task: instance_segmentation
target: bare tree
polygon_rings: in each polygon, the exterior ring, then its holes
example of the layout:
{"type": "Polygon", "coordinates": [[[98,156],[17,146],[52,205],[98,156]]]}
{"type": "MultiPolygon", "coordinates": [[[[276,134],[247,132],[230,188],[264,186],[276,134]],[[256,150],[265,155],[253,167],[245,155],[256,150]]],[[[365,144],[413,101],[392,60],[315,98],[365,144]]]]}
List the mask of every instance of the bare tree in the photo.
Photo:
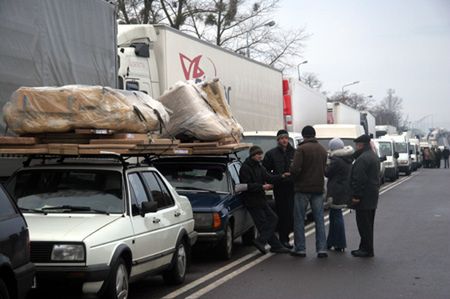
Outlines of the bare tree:
{"type": "Polygon", "coordinates": [[[381,124],[392,125],[396,127],[401,127],[406,125],[407,120],[403,121],[402,112],[402,102],[403,100],[399,97],[395,95],[395,89],[387,89],[387,95],[382,101],[379,105],[375,106],[372,110],[373,113],[376,118],[376,123],[381,124]]]}
{"type": "Polygon", "coordinates": [[[342,92],[338,92],[334,94],[334,95],[330,97],[330,101],[336,102],[340,102],[353,108],[359,110],[369,110],[371,107],[371,96],[366,96],[362,94],[353,93],[349,93],[346,91],[342,92]]]}
{"type": "Polygon", "coordinates": [[[316,89],[320,90],[320,89],[322,86],[322,82],[320,81],[315,73],[306,73],[304,77],[302,78],[302,82],[314,89],[316,89]]]}

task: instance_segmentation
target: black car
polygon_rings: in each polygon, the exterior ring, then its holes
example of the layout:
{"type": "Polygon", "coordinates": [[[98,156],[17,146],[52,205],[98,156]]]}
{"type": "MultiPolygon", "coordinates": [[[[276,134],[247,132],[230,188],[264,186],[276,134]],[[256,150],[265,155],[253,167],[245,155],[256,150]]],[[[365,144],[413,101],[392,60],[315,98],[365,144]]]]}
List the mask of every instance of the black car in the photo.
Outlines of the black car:
{"type": "Polygon", "coordinates": [[[4,299],[11,298],[24,298],[26,294],[33,284],[34,272],[34,267],[30,260],[30,243],[29,234],[26,222],[16,205],[10,198],[2,186],[0,189],[0,298],[4,299]]]}
{"type": "Polygon", "coordinates": [[[241,166],[241,162],[230,156],[188,156],[184,157],[162,157],[151,162],[176,189],[178,193],[186,196],[191,203],[194,214],[195,229],[198,233],[198,244],[214,246],[221,257],[225,259],[231,258],[234,239],[241,237],[244,245],[251,245],[256,235],[256,230],[250,215],[240,199],[240,194],[234,190],[239,181],[239,170],[241,166]]]}

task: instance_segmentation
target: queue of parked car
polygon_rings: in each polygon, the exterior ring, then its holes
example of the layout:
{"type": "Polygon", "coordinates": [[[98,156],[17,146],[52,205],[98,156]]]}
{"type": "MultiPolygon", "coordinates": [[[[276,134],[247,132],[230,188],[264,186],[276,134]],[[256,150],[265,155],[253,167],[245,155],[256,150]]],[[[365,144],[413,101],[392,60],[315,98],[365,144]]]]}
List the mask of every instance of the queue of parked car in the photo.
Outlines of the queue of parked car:
{"type": "MultiPolygon", "coordinates": [[[[191,251],[198,246],[207,246],[215,251],[220,258],[231,259],[233,252],[233,242],[240,237],[245,245],[251,245],[257,233],[251,218],[240,199],[241,194],[235,187],[239,185],[239,170],[246,153],[200,156],[164,156],[132,162],[116,156],[106,157],[99,159],[46,159],[44,164],[31,159],[5,183],[6,190],[0,189],[1,206],[0,215],[1,232],[0,279],[0,298],[22,298],[33,283],[39,287],[59,282],[76,287],[89,294],[99,294],[107,298],[128,298],[129,283],[151,274],[161,274],[168,284],[178,284],[184,281],[189,265],[191,251]],[[16,241],[13,245],[4,243],[7,239],[16,241]]],[[[394,136],[385,136],[379,139],[374,139],[373,146],[380,158],[381,167],[380,184],[386,179],[395,180],[401,171],[408,175],[420,166],[421,156],[417,143],[394,136]]],[[[243,141],[262,145],[266,151],[276,145],[275,132],[246,132],[243,141]]],[[[328,128],[318,128],[318,140],[324,146],[337,132],[329,132],[328,128]]],[[[353,128],[344,128],[343,140],[353,140],[359,132],[353,128]]],[[[291,143],[295,148],[302,141],[301,134],[291,134],[291,143]]]]}

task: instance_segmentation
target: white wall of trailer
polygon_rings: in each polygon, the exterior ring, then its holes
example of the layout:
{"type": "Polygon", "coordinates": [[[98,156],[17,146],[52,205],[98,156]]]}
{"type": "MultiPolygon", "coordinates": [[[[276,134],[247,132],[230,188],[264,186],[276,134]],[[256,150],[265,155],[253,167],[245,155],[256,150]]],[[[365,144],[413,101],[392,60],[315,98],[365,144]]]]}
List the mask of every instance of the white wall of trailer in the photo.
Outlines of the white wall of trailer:
{"type": "Polygon", "coordinates": [[[334,124],[347,124],[360,125],[360,112],[357,110],[351,107],[341,103],[335,103],[337,102],[333,103],[332,102],[333,112],[334,124]]]}
{"type": "Polygon", "coordinates": [[[323,124],[327,123],[327,101],[324,95],[301,82],[296,78],[288,78],[291,98],[292,110],[292,127],[287,129],[293,132],[301,132],[304,126],[308,125],[323,124]]]}

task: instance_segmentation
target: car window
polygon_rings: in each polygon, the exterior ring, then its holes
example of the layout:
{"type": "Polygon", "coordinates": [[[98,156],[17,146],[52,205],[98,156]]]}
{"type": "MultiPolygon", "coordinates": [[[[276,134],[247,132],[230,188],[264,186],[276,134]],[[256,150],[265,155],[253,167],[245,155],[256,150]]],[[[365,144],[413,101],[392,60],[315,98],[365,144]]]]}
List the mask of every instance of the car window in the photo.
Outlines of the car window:
{"type": "Polygon", "coordinates": [[[114,171],[103,171],[87,169],[33,169],[18,172],[7,184],[7,189],[21,210],[41,210],[45,209],[49,213],[61,211],[57,207],[67,206],[76,207],[80,207],[74,212],[81,213],[92,213],[96,210],[111,213],[123,213],[124,207],[122,189],[122,177],[120,172],[114,171]]]}
{"type": "Polygon", "coordinates": [[[166,187],[156,173],[152,172],[144,172],[143,175],[144,181],[152,197],[158,204],[158,209],[174,205],[173,204],[173,200],[168,192],[166,187]]]}
{"type": "Polygon", "coordinates": [[[239,184],[239,179],[238,170],[235,166],[235,164],[230,164],[228,167],[231,177],[234,183],[235,184],[239,184]]]}
{"type": "Polygon", "coordinates": [[[132,173],[128,175],[130,186],[131,199],[134,204],[137,204],[138,208],[141,208],[142,204],[142,202],[149,201],[149,199],[145,190],[145,188],[140,178],[138,173],[132,173]]]}
{"type": "Polygon", "coordinates": [[[11,216],[16,214],[16,212],[12,204],[3,189],[4,188],[0,188],[0,219],[8,218],[11,216]]]}

